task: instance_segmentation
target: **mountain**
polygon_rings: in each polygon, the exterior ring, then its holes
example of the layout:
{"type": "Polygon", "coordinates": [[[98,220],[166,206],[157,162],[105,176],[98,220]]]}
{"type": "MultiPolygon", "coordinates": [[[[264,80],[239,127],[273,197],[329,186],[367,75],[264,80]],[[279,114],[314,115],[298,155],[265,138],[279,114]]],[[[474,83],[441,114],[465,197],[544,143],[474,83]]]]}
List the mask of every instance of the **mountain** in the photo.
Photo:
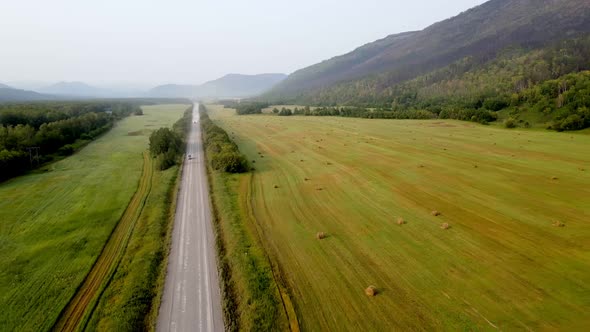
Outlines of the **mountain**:
{"type": "Polygon", "coordinates": [[[590,0],[492,0],[449,19],[432,25],[424,30],[393,35],[358,48],[349,53],[297,71],[291,75],[262,97],[271,101],[317,101],[328,95],[333,103],[353,103],[369,95],[375,95],[393,86],[450,65],[466,57],[471,57],[480,63],[495,58],[508,47],[540,48],[556,41],[583,35],[590,32],[590,0]],[[347,97],[336,97],[337,91],[348,90],[347,97]],[[355,87],[364,87],[355,93],[355,87]]]}
{"type": "Polygon", "coordinates": [[[186,85],[170,84],[166,84],[155,87],[149,90],[147,94],[149,97],[168,98],[182,97],[193,98],[196,96],[197,92],[199,86],[195,85],[186,85]]]}
{"type": "Polygon", "coordinates": [[[72,97],[116,97],[116,93],[111,91],[91,86],[85,83],[81,82],[58,82],[58,83],[42,88],[41,88],[36,91],[43,93],[57,95],[57,96],[72,97]]]}
{"type": "Polygon", "coordinates": [[[207,82],[201,85],[179,85],[171,84],[159,86],[152,89],[147,94],[151,97],[186,97],[191,98],[214,97],[244,97],[255,96],[268,90],[281,81],[286,78],[286,74],[265,74],[253,75],[229,74],[218,79],[207,82]]]}
{"type": "Polygon", "coordinates": [[[28,101],[51,100],[56,98],[54,96],[42,94],[32,91],[16,89],[4,84],[0,84],[0,102],[15,102],[28,101]]]}

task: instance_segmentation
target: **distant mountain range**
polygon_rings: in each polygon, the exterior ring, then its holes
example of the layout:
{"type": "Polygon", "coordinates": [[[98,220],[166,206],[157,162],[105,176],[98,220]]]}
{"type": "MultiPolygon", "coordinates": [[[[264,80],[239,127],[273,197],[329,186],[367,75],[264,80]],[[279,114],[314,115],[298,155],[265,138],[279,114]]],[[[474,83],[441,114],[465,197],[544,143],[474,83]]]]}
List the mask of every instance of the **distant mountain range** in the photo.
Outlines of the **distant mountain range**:
{"type": "Polygon", "coordinates": [[[422,30],[392,35],[360,47],[351,52],[296,71],[262,97],[267,100],[281,102],[304,102],[310,104],[351,104],[360,103],[369,104],[376,100],[392,100],[391,87],[448,66],[462,59],[471,58],[476,65],[494,59],[510,46],[531,49],[543,47],[551,43],[584,35],[590,33],[590,0],[491,0],[481,5],[422,30]]]}
{"type": "Polygon", "coordinates": [[[26,101],[51,100],[56,98],[50,95],[41,94],[37,92],[27,90],[17,89],[4,84],[0,84],[0,102],[5,101],[11,101],[15,102],[26,101]]]}
{"type": "Polygon", "coordinates": [[[288,76],[284,74],[267,74],[251,75],[229,74],[221,78],[198,85],[177,85],[173,84],[163,85],[151,89],[148,93],[148,97],[185,97],[192,98],[215,97],[246,97],[255,96],[268,90],[288,76]]]}
{"type": "Polygon", "coordinates": [[[94,87],[82,82],[59,82],[52,85],[45,87],[37,89],[38,92],[57,96],[66,97],[115,97],[118,93],[116,92],[94,87]]]}
{"type": "Polygon", "coordinates": [[[230,74],[221,78],[198,85],[183,85],[171,84],[158,86],[147,91],[142,91],[135,89],[115,87],[110,89],[95,87],[82,82],[60,82],[37,89],[33,91],[14,88],[8,85],[0,84],[0,102],[9,102],[47,100],[97,98],[114,98],[137,97],[164,98],[202,98],[206,97],[223,98],[237,98],[255,96],[268,90],[288,76],[284,74],[268,74],[252,75],[230,74]]]}

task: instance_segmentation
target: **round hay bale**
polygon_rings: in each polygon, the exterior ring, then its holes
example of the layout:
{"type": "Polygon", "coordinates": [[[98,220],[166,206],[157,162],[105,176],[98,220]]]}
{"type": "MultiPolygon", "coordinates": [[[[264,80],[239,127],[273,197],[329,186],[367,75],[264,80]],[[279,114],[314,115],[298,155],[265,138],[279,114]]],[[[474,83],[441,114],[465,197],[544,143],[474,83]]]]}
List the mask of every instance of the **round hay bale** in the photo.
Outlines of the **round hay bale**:
{"type": "Polygon", "coordinates": [[[554,175],[551,179],[555,181],[555,180],[559,180],[559,178],[555,176],[554,175]]]}
{"type": "Polygon", "coordinates": [[[435,216],[440,216],[441,214],[439,211],[435,210],[431,212],[431,215],[437,217],[435,216]]]}
{"type": "Polygon", "coordinates": [[[274,185],[274,188],[277,189],[280,187],[278,185],[274,185]]]}
{"type": "Polygon", "coordinates": [[[406,221],[401,217],[400,216],[397,220],[397,224],[400,225],[402,225],[406,223],[406,221]]]}
{"type": "Polygon", "coordinates": [[[316,235],[316,238],[319,240],[325,239],[327,237],[326,233],[322,232],[318,232],[316,235]]]}
{"type": "Polygon", "coordinates": [[[371,285],[365,289],[365,294],[370,297],[373,297],[377,295],[378,293],[378,291],[376,287],[371,285]]]}
{"type": "Polygon", "coordinates": [[[565,224],[563,222],[559,221],[554,221],[553,226],[558,227],[565,227],[565,224]]]}
{"type": "Polygon", "coordinates": [[[446,230],[450,228],[451,226],[447,223],[443,223],[441,226],[442,229],[446,230]]]}

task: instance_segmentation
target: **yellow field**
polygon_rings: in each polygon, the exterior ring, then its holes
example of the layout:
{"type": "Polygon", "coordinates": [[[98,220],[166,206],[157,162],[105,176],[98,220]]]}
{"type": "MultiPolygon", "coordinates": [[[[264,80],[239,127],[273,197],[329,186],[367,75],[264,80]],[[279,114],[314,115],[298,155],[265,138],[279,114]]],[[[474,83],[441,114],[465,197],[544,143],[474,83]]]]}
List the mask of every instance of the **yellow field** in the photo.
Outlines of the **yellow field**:
{"type": "Polygon", "coordinates": [[[455,121],[405,121],[269,115],[235,116],[232,111],[210,106],[210,117],[231,135],[256,168],[250,187],[252,210],[268,252],[288,284],[302,330],[483,330],[546,329],[579,330],[590,325],[590,212],[590,135],[533,131],[508,130],[455,121]],[[377,286],[379,294],[371,299],[363,290],[370,285],[377,286]],[[316,239],[316,232],[326,232],[329,236],[321,241],[316,239]],[[403,226],[396,223],[399,216],[407,222],[403,226]],[[450,229],[441,229],[442,223],[449,223],[450,229]],[[433,210],[439,211],[441,216],[432,216],[433,210]],[[566,227],[553,226],[557,221],[566,227]]]}

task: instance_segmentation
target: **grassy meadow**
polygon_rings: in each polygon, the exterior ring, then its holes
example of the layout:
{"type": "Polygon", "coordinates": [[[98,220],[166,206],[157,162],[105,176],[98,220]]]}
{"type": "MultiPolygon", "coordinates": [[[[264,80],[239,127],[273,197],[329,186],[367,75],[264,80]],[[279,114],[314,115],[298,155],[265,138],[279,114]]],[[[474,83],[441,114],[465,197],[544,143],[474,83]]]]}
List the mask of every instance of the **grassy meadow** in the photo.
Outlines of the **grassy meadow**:
{"type": "Polygon", "coordinates": [[[237,116],[230,110],[209,106],[211,119],[227,131],[256,168],[249,185],[240,187],[239,196],[250,197],[251,209],[263,243],[289,289],[302,330],[518,330],[580,330],[590,325],[590,194],[590,133],[559,133],[535,130],[512,130],[457,121],[373,120],[332,117],[282,117],[267,115],[237,116]],[[377,297],[367,297],[364,291],[370,284],[378,288],[377,297]],[[325,232],[328,238],[316,240],[317,232],[325,232]],[[441,227],[446,222],[450,228],[441,227]]]}
{"type": "Polygon", "coordinates": [[[161,263],[165,261],[166,252],[169,244],[175,202],[179,167],[175,166],[167,170],[154,172],[152,179],[152,186],[144,209],[136,224],[121,262],[108,287],[103,294],[85,330],[90,331],[135,331],[148,327],[151,331],[155,330],[159,305],[160,292],[163,288],[166,265],[161,263]],[[155,294],[157,299],[152,307],[151,299],[155,294]]]}
{"type": "Polygon", "coordinates": [[[143,107],[145,115],[129,117],[121,121],[109,132],[74,155],[45,167],[34,173],[12,179],[0,185],[0,305],[3,309],[0,315],[0,324],[3,330],[49,330],[90,269],[137,188],[143,165],[142,153],[147,149],[149,132],[163,126],[170,126],[181,117],[187,105],[159,105],[143,107]]]}

